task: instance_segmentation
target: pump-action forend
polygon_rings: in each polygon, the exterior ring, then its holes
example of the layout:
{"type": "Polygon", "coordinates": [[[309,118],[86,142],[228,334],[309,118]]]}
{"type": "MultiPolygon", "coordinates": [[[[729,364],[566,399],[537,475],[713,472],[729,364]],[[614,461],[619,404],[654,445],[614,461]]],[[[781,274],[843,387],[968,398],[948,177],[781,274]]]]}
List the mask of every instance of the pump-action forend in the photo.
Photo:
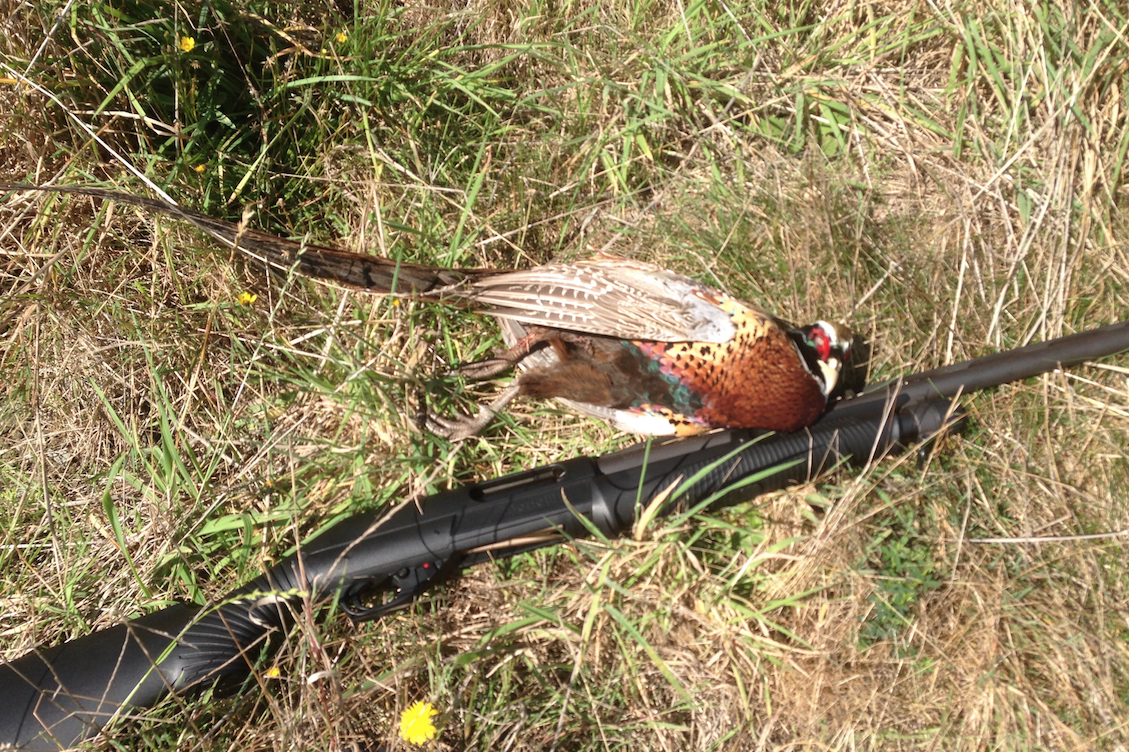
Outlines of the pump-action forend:
{"type": "Polygon", "coordinates": [[[589,534],[589,525],[612,537],[632,528],[639,510],[666,493],[665,511],[727,502],[736,493],[741,499],[805,479],[842,460],[859,463],[933,436],[953,423],[952,397],[1129,349],[1129,321],[897,379],[836,404],[813,427],[793,434],[760,434],[745,430],[722,431],[702,437],[644,444],[596,458],[581,457],[444,492],[391,512],[368,512],[345,519],[301,547],[299,552],[212,606],[177,605],[54,647],[40,648],[0,668],[0,744],[31,751],[64,749],[95,735],[112,720],[155,705],[167,695],[246,678],[257,660],[279,640],[296,609],[337,597],[347,613],[356,620],[374,619],[406,604],[443,576],[486,559],[501,557],[589,534]]]}

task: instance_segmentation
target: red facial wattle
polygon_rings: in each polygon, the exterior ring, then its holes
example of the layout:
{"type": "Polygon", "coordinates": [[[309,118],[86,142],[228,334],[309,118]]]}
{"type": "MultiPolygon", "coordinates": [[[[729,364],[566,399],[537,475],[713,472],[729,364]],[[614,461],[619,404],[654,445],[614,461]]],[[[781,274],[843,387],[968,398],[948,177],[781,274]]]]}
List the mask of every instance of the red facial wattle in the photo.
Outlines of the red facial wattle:
{"type": "Polygon", "coordinates": [[[830,340],[824,332],[819,328],[815,328],[811,333],[810,338],[811,344],[817,353],[820,360],[826,362],[830,356],[831,345],[830,340]]]}

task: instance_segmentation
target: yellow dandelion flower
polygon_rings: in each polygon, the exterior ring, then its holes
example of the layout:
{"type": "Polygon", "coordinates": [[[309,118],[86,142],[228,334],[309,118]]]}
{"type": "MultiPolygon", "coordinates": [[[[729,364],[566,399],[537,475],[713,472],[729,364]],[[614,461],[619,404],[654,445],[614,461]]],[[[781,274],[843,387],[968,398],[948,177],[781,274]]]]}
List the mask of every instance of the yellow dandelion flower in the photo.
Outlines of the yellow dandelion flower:
{"type": "Polygon", "coordinates": [[[340,44],[345,42],[348,37],[348,32],[343,30],[338,32],[335,37],[336,41],[340,44]]]}
{"type": "Polygon", "coordinates": [[[205,171],[206,167],[204,164],[201,164],[197,165],[193,168],[195,172],[201,173],[205,171]]]}
{"type": "Polygon", "coordinates": [[[249,292],[244,291],[238,295],[238,301],[241,305],[248,306],[256,302],[257,298],[257,295],[249,292]]]}
{"type": "Polygon", "coordinates": [[[265,671],[263,675],[267,678],[281,678],[281,673],[280,669],[276,666],[272,666],[265,671]]]}
{"type": "Polygon", "coordinates": [[[412,744],[422,745],[436,736],[436,728],[430,719],[439,713],[430,703],[420,701],[414,704],[402,713],[400,734],[402,738],[412,744]]]}
{"type": "Polygon", "coordinates": [[[182,36],[179,41],[179,48],[182,52],[187,53],[191,52],[194,48],[196,44],[195,39],[189,36],[182,36]]]}

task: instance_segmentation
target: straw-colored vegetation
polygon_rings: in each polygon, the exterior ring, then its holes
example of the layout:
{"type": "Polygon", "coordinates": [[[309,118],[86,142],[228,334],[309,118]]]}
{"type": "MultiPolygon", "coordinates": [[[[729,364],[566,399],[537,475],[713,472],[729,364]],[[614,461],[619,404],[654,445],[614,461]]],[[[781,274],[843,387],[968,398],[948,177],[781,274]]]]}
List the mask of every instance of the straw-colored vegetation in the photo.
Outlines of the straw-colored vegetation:
{"type": "MultiPolygon", "coordinates": [[[[452,265],[523,265],[602,250],[663,263],[795,320],[842,318],[872,341],[872,378],[892,376],[1129,318],[1125,177],[1129,15],[1119,2],[748,1],[377,3],[157,3],[150,0],[0,3],[0,180],[99,185],[148,194],[134,169],[192,207],[274,232],[394,257],[452,265]]],[[[659,520],[644,539],[563,546],[476,568],[399,615],[360,627],[323,610],[304,616],[269,673],[241,695],[176,701],[108,733],[116,749],[369,749],[392,736],[400,712],[420,699],[439,708],[436,749],[923,749],[1125,749],[1129,739],[1129,592],[1125,535],[1059,542],[981,542],[1122,531],[1129,528],[1129,360],[1114,359],[968,398],[972,427],[923,461],[897,457],[676,526],[659,520]]],[[[413,430],[421,390],[440,411],[467,410],[492,387],[435,380],[448,364],[482,358],[501,342],[492,324],[453,307],[382,300],[261,273],[185,226],[89,198],[6,194],[0,202],[0,659],[100,628],[179,598],[204,602],[248,579],[335,513],[385,504],[558,458],[609,451],[632,440],[543,403],[522,403],[479,438],[457,447],[413,430]]]]}

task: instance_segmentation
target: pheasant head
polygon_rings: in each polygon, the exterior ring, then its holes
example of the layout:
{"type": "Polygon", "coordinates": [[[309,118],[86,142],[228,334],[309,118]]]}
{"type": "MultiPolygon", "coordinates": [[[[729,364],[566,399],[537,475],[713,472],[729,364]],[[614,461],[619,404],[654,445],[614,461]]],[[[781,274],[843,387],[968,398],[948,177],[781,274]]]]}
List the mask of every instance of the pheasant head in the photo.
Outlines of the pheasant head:
{"type": "Polygon", "coordinates": [[[790,332],[793,341],[802,358],[806,368],[816,381],[825,399],[834,392],[849,353],[853,334],[849,328],[842,324],[820,320],[812,324],[790,332]]]}

